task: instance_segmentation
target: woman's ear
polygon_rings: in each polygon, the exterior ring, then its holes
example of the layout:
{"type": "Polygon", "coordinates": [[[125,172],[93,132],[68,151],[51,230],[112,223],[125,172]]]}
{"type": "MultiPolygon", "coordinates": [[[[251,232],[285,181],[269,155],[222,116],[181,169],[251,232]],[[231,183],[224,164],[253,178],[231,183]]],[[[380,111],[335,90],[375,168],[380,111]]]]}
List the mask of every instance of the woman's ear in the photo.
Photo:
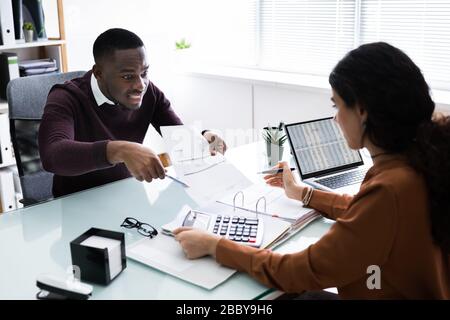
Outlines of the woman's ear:
{"type": "Polygon", "coordinates": [[[365,124],[367,120],[368,115],[366,109],[361,106],[362,105],[357,105],[358,114],[360,118],[361,122],[361,124],[365,124]]]}

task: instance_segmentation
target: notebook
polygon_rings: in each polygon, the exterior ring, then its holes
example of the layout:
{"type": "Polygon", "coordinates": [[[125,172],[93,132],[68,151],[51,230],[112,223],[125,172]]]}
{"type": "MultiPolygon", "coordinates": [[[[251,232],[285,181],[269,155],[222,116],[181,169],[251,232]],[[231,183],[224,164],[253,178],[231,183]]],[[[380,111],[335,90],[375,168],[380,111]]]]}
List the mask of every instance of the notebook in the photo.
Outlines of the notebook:
{"type": "Polygon", "coordinates": [[[364,164],[363,160],[359,151],[350,149],[339,127],[332,117],[290,124],[285,125],[285,129],[295,160],[299,174],[303,182],[319,189],[337,192],[354,194],[358,192],[362,181],[368,169],[364,164]]]}
{"type": "Polygon", "coordinates": [[[284,219],[292,223],[303,217],[305,215],[314,211],[313,209],[303,207],[301,202],[289,198],[285,195],[285,191],[280,188],[271,187],[264,183],[258,183],[245,188],[243,188],[236,192],[234,191],[218,199],[217,202],[224,204],[228,206],[237,208],[252,212],[257,216],[260,215],[267,215],[284,219]]]}

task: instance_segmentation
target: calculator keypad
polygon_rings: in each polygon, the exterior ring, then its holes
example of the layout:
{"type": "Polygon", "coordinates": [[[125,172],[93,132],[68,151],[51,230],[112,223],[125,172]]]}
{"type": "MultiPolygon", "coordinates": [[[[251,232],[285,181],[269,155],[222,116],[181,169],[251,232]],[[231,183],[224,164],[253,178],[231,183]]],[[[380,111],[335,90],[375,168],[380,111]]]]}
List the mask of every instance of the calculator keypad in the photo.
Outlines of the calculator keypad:
{"type": "Polygon", "coordinates": [[[252,245],[257,241],[259,218],[251,218],[239,216],[225,216],[217,215],[215,223],[213,229],[213,233],[223,236],[231,240],[245,244],[252,245]]]}

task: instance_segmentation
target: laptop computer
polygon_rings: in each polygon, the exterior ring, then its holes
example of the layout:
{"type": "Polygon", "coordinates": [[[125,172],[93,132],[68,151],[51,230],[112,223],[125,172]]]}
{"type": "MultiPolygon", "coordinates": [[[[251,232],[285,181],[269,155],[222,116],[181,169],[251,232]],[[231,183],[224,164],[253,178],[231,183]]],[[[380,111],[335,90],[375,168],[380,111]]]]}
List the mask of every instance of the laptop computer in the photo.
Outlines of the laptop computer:
{"type": "Polygon", "coordinates": [[[360,152],[349,148],[345,139],[338,125],[332,117],[290,124],[285,125],[285,129],[296,164],[300,176],[303,182],[319,189],[341,193],[355,194],[359,191],[360,185],[368,169],[365,165],[360,152]]]}

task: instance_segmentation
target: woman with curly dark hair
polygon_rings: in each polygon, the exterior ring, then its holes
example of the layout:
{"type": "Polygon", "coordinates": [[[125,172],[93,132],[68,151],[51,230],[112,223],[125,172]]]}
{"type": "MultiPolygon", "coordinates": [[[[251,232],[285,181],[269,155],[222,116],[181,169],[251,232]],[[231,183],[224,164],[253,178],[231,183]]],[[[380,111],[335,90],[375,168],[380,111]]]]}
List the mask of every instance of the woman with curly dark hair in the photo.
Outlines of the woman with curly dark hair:
{"type": "Polygon", "coordinates": [[[260,250],[239,245],[231,241],[199,231],[182,228],[176,230],[176,237],[190,259],[209,254],[225,265],[246,272],[266,285],[288,292],[300,293],[337,286],[340,298],[421,299],[450,299],[450,121],[448,117],[432,119],[435,106],[429,94],[429,88],[420,70],[404,52],[386,43],[379,42],[363,45],[347,54],[336,66],[329,77],[333,95],[332,99],[337,109],[336,120],[341,128],[348,144],[353,149],[368,148],[374,163],[368,172],[356,196],[341,195],[312,189],[296,182],[286,163],[279,164],[284,169],[282,174],[265,176],[267,183],[285,189],[287,196],[298,200],[309,199],[309,206],[318,210],[325,216],[336,221],[327,233],[317,242],[302,252],[283,255],[267,250],[260,250]],[[375,286],[370,285],[367,271],[372,267],[378,268],[381,282],[375,286]]]}

